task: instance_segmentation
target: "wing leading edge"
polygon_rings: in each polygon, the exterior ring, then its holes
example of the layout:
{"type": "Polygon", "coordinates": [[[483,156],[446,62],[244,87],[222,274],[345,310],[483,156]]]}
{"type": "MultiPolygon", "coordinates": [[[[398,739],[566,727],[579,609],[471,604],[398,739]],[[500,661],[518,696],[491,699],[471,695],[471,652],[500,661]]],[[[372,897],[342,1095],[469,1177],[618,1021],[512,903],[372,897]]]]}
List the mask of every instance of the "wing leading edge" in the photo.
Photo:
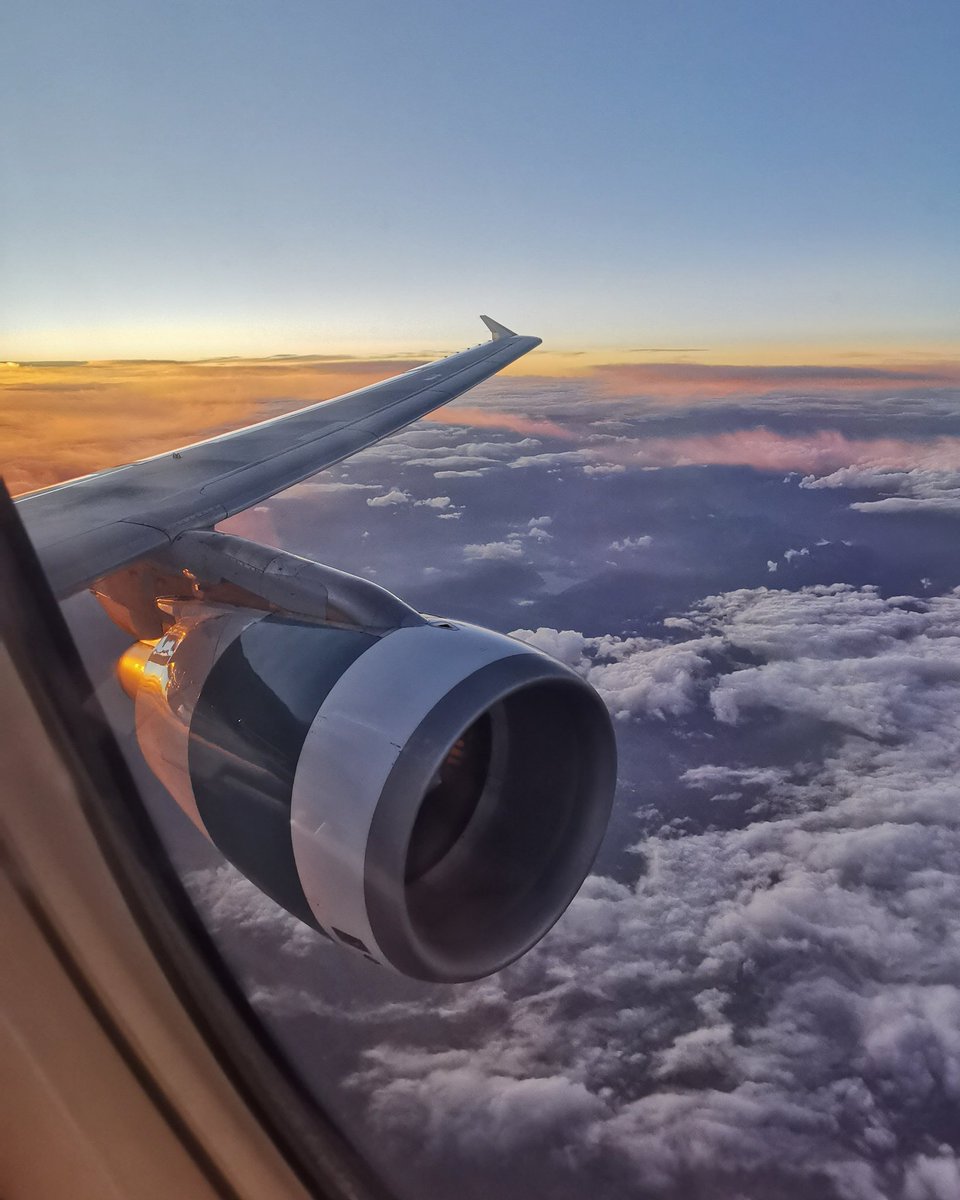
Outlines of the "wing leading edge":
{"type": "Polygon", "coordinates": [[[361,390],[177,450],[22,496],[16,504],[57,596],[62,599],[129,563],[166,547],[177,535],[189,529],[207,528],[370,446],[482,382],[539,345],[541,339],[518,335],[488,317],[483,318],[494,339],[361,390]]]}

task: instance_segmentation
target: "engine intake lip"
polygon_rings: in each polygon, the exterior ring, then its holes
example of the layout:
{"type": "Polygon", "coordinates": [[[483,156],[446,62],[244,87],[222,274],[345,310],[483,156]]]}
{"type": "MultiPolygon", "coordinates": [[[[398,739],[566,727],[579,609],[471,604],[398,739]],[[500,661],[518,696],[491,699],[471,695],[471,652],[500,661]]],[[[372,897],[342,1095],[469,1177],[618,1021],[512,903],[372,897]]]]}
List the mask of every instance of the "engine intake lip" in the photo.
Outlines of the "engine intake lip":
{"type": "Polygon", "coordinates": [[[593,861],[607,825],[616,781],[616,748],[610,717],[595,691],[562,665],[534,652],[497,660],[468,676],[431,709],[402,750],[385,782],[370,829],[364,864],[364,895],[371,928],[384,954],[396,968],[413,977],[436,982],[466,981],[489,975],[521,956],[551,928],[578,890],[593,861]],[[472,815],[440,859],[418,878],[407,880],[411,836],[429,786],[457,739],[488,713],[493,739],[485,783],[472,815]]]}

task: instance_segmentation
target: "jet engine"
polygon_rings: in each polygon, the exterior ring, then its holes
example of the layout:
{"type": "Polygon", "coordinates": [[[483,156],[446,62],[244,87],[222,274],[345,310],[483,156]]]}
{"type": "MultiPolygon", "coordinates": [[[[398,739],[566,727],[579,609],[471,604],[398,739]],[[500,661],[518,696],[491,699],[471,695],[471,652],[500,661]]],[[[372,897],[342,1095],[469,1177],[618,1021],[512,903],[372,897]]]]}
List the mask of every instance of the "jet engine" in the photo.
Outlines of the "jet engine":
{"type": "Polygon", "coordinates": [[[516,959],[544,935],[572,900],[592,863],[608,822],[616,778],[616,753],[611,721],[597,693],[565,665],[518,641],[465,623],[424,618],[403,607],[411,620],[386,630],[339,621],[200,600],[179,600],[168,607],[170,623],[160,640],[136,644],[121,661],[120,678],[135,701],[138,740],[148,764],[195,823],[245,876],[285,909],[326,936],[408,976],[452,983],[486,976],[516,959]]]}

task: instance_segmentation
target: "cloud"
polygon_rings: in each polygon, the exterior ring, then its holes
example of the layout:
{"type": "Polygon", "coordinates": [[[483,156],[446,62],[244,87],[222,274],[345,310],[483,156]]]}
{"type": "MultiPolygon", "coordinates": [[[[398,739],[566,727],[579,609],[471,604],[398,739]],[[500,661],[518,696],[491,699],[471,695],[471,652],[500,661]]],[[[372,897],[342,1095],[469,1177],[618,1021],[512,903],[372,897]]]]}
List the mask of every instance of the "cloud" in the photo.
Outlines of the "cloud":
{"type": "Polygon", "coordinates": [[[808,472],[830,471],[858,463],[871,463],[875,469],[921,466],[928,463],[960,468],[960,437],[940,437],[923,441],[912,441],[890,438],[866,438],[850,436],[836,429],[815,429],[801,436],[784,434],[762,427],[754,427],[719,433],[698,433],[669,437],[654,437],[610,446],[606,453],[616,461],[626,461],[630,455],[635,463],[668,466],[701,465],[742,465],[764,470],[781,471],[786,469],[808,472]]]}
{"type": "Polygon", "coordinates": [[[917,1155],[908,1163],[904,1175],[904,1185],[903,1192],[904,1200],[952,1200],[960,1194],[960,1163],[950,1152],[948,1147],[935,1155],[917,1155]]]}
{"type": "Polygon", "coordinates": [[[518,441],[474,442],[463,443],[457,447],[458,451],[467,456],[485,455],[497,458],[513,458],[518,452],[538,449],[543,443],[537,438],[525,438],[518,441]]]}
{"type": "MultiPolygon", "coordinates": [[[[688,432],[673,436],[605,437],[574,450],[546,450],[537,454],[518,453],[512,460],[502,456],[494,458],[487,444],[464,446],[462,454],[433,458],[433,465],[438,469],[495,468],[498,464],[520,469],[580,466],[586,474],[597,475],[621,474],[628,469],[708,465],[748,466],[763,470],[815,473],[866,463],[875,471],[916,468],[960,471],[960,438],[943,436],[922,440],[856,437],[831,428],[813,429],[801,435],[781,433],[759,425],[716,433],[688,432]],[[485,450],[479,458],[467,454],[466,450],[485,450]]],[[[429,458],[410,458],[408,465],[430,465],[429,458]]],[[[690,424],[695,424],[695,414],[689,414],[690,424]]]]}
{"type": "MultiPolygon", "coordinates": [[[[874,490],[887,493],[884,499],[852,502],[850,506],[854,510],[867,513],[925,513],[933,512],[960,517],[960,470],[945,467],[921,466],[900,470],[884,467],[862,466],[845,467],[821,478],[810,474],[801,480],[800,486],[805,489],[842,488],[874,490]]],[[[927,456],[928,461],[936,457],[932,454],[927,456]]]]}
{"type": "Polygon", "coordinates": [[[293,499],[309,499],[351,491],[373,491],[378,490],[377,485],[352,482],[340,479],[331,481],[314,479],[295,485],[278,495],[284,500],[293,499]]]}
{"type": "Polygon", "coordinates": [[[553,540],[553,534],[550,533],[548,528],[552,523],[552,518],[549,516],[540,516],[529,520],[526,531],[526,536],[534,541],[545,543],[553,540]]]}
{"type": "Polygon", "coordinates": [[[521,469],[527,469],[535,467],[549,468],[571,464],[580,464],[589,460],[591,452],[586,450],[575,450],[571,451],[547,452],[536,455],[527,455],[521,456],[507,464],[510,468],[521,469]]]}
{"type": "Polygon", "coordinates": [[[753,786],[772,786],[781,782],[786,778],[787,774],[782,768],[763,768],[753,767],[737,768],[715,765],[708,765],[688,769],[680,777],[681,781],[689,786],[708,789],[719,788],[753,786]]]}
{"type": "Polygon", "coordinates": [[[960,711],[960,597],[939,597],[920,613],[867,589],[834,586],[795,593],[757,589],[709,598],[688,616],[698,635],[678,645],[543,629],[519,634],[598,682],[615,709],[624,693],[610,673],[619,665],[648,680],[661,662],[665,699],[637,691],[626,708],[635,713],[721,708],[736,695],[723,720],[749,723],[762,710],[837,722],[837,737],[821,761],[777,768],[710,766],[685,771],[684,782],[706,793],[735,786],[780,799],[782,816],[681,837],[667,831],[639,844],[644,869],[629,883],[593,877],[541,947],[495,978],[443,996],[445,1041],[471,1036],[470,1050],[387,1042],[367,1051],[352,1079],[377,1127],[408,1155],[428,1154],[453,1164],[499,1156],[506,1178],[534,1151],[555,1194],[601,1178],[605,1196],[770,1195],[858,1200],[952,1195],[958,1170],[953,1123],[941,1121],[960,1100],[960,824],[954,780],[960,711]],[[748,649],[756,665],[737,666],[748,649]]]}
{"type": "Polygon", "coordinates": [[[862,502],[854,502],[849,507],[854,510],[869,513],[941,513],[955,516],[960,514],[960,496],[953,498],[932,499],[903,497],[891,497],[876,501],[862,502]]]}
{"type": "MultiPolygon", "coordinates": [[[[604,1103],[581,1083],[560,1075],[517,1078],[508,1074],[492,1075],[472,1065],[470,1051],[451,1056],[442,1072],[408,1077],[399,1072],[372,1101],[370,1116],[385,1133],[419,1142],[426,1153],[449,1153],[452,1143],[467,1162],[486,1163],[491,1155],[557,1151],[557,1141],[603,1112],[604,1103]]],[[[391,1051],[372,1051],[370,1062],[394,1075],[391,1051]]],[[[403,1056],[402,1066],[410,1060],[403,1056]]]]}
{"type": "Polygon", "coordinates": [[[415,506],[420,506],[441,509],[451,506],[451,498],[448,496],[437,496],[415,501],[415,506]]]}
{"type": "Polygon", "coordinates": [[[650,534],[634,536],[628,536],[622,539],[611,542],[609,548],[610,549],[617,552],[624,552],[648,547],[652,543],[653,539],[650,534]]]}
{"type": "MultiPolygon", "coordinates": [[[[537,449],[542,443],[535,438],[525,438],[518,441],[466,442],[453,446],[447,445],[431,448],[423,448],[414,456],[404,456],[405,466],[432,466],[437,472],[448,470],[462,472],[469,469],[489,469],[496,466],[513,465],[509,460],[523,457],[525,451],[537,449]]],[[[378,447],[374,447],[372,453],[376,455],[378,447]]]]}
{"type": "Polygon", "coordinates": [[[647,638],[587,637],[572,630],[560,631],[542,627],[536,630],[520,629],[510,635],[542,650],[582,673],[603,698],[613,715],[621,719],[643,715],[661,718],[691,711],[697,695],[697,682],[709,669],[709,650],[718,643],[710,637],[679,643],[667,643],[647,638]]]}
{"type": "Polygon", "coordinates": [[[465,545],[463,549],[464,557],[469,561],[517,561],[522,559],[525,554],[523,547],[519,541],[494,541],[487,543],[465,545]]]}
{"type": "Polygon", "coordinates": [[[495,428],[508,430],[516,433],[537,435],[562,439],[569,439],[575,436],[569,428],[547,419],[531,419],[511,412],[497,411],[482,407],[457,405],[446,407],[433,414],[427,414],[424,421],[458,421],[467,426],[479,428],[495,428]]]}
{"type": "Polygon", "coordinates": [[[395,444],[403,444],[424,449],[436,449],[451,441],[458,442],[462,436],[462,430],[455,426],[445,424],[441,425],[434,424],[429,426],[418,423],[390,436],[389,442],[395,444]]]}
{"type": "Polygon", "coordinates": [[[366,502],[368,506],[375,507],[395,506],[404,505],[410,503],[411,497],[409,493],[397,488],[392,488],[391,490],[377,497],[368,498],[366,502]]]}
{"type": "Polygon", "coordinates": [[[582,467],[583,473],[589,476],[607,476],[617,474],[622,474],[627,469],[622,463],[601,463],[599,464],[587,464],[582,467]]]}
{"type": "Polygon", "coordinates": [[[463,474],[465,470],[470,469],[488,468],[504,465],[500,460],[486,456],[459,455],[454,453],[448,453],[442,456],[430,457],[405,458],[405,466],[433,467],[438,478],[441,471],[449,471],[463,474]]]}
{"type": "MultiPolygon", "coordinates": [[[[614,1200],[731,1195],[866,1200],[954,1197],[960,1173],[954,1112],[960,1100],[960,817],[956,789],[956,748],[960,741],[960,594],[917,600],[882,597],[876,589],[834,585],[787,591],[759,587],[709,597],[668,626],[686,641],[600,636],[547,628],[517,632],[595,682],[613,710],[643,721],[667,712],[677,733],[700,730],[719,754],[727,731],[741,728],[748,746],[774,715],[798,733],[812,715],[833,727],[829,739],[803,742],[803,758],[773,766],[715,761],[684,769],[677,782],[706,798],[748,793],[758,804],[742,823],[685,834],[669,821],[636,846],[635,866],[619,879],[591,876],[559,924],[538,947],[504,972],[468,986],[417,989],[337,1007],[295,983],[251,988],[253,1000],[266,1015],[321,1014],[331,1037],[353,1027],[363,1039],[346,1085],[363,1104],[373,1130],[404,1162],[482,1181],[510,1199],[529,1194],[528,1162],[535,1155],[539,1191],[567,1199],[591,1188],[614,1200]]],[[[194,874],[190,888],[214,927],[239,927],[259,943],[273,932],[286,959],[318,975],[310,955],[335,953],[227,869],[194,874]]]]}
{"type": "Polygon", "coordinates": [[[279,945],[285,955],[302,958],[320,949],[324,940],[320,935],[282,909],[230,865],[225,863],[220,866],[188,872],[184,877],[184,883],[193,900],[203,912],[213,927],[242,931],[256,939],[279,945]]]}

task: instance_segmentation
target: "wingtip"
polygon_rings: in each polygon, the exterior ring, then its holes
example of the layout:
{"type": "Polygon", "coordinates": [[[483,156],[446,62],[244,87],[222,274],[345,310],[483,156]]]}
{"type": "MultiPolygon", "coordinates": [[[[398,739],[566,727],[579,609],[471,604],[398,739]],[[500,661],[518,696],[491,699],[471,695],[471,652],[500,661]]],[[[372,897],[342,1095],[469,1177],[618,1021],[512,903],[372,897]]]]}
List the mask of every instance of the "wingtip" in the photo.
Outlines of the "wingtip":
{"type": "Polygon", "coordinates": [[[480,319],[486,325],[492,336],[493,340],[499,340],[511,337],[518,336],[515,332],[493,319],[487,315],[481,315],[480,319]]]}

